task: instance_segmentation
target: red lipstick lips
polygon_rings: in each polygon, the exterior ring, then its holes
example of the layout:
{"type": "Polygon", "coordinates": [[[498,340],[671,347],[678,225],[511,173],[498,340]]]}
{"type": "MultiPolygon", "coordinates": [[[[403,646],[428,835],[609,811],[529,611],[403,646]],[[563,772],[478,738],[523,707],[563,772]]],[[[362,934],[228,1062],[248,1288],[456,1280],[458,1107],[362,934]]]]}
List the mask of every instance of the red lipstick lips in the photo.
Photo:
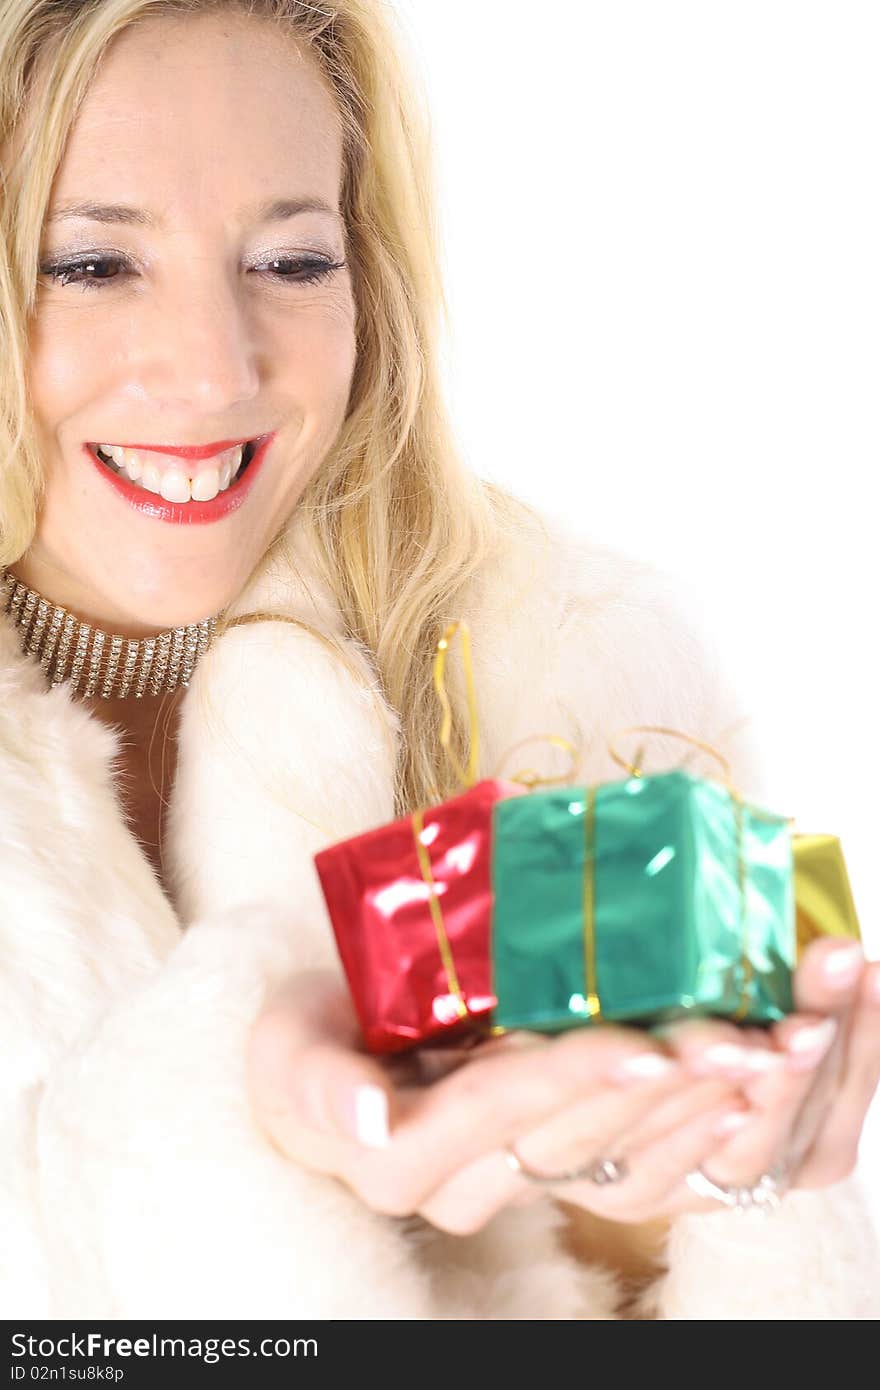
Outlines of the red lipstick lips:
{"type": "MultiPolygon", "coordinates": [[[[87,443],[83,445],[84,453],[100,474],[131,507],[146,516],[173,524],[193,525],[219,521],[238,509],[246,499],[275,435],[273,431],[256,439],[253,456],[231,485],[209,502],[172,503],[116,474],[101,461],[87,443]]],[[[163,447],[139,445],[122,446],[147,452],[176,453],[182,458],[208,458],[227,449],[250,442],[246,440],[232,440],[204,446],[163,447]]]]}
{"type": "Polygon", "coordinates": [[[227,450],[251,442],[246,438],[219,441],[215,443],[198,446],[169,445],[123,444],[119,441],[121,447],[134,451],[154,452],[190,460],[200,460],[212,457],[227,450]]]}

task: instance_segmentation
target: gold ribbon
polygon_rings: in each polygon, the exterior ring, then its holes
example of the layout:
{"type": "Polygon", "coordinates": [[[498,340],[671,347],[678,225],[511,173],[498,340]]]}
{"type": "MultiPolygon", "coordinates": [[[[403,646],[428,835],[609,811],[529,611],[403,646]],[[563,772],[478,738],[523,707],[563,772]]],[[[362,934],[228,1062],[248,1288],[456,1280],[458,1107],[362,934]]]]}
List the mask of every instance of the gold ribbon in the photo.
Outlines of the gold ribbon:
{"type": "MultiPolygon", "coordinates": [[[[448,624],[436,647],[433,669],[433,682],[443,714],[439,736],[441,744],[463,789],[470,790],[477,782],[480,744],[477,707],[471,653],[470,630],[464,619],[448,624]],[[469,753],[467,766],[463,767],[451,748],[452,711],[445,684],[446,660],[455,635],[460,637],[462,660],[465,672],[469,722],[469,753]]],[[[428,901],[449,993],[456,1001],[459,1017],[467,1016],[468,1009],[458,978],[453,954],[431,870],[430,857],[422,838],[424,829],[423,809],[417,809],[410,819],[421,874],[428,889],[428,901]]],[[[559,777],[542,778],[531,769],[525,769],[507,779],[525,785],[530,792],[539,786],[568,783],[577,770],[581,758],[576,747],[559,734],[532,736],[545,739],[572,755],[572,767],[559,777]]],[[[499,766],[509,754],[533,739],[527,738],[511,745],[499,761],[499,766]]]]}
{"type": "Polygon", "coordinates": [[[584,958],[585,962],[586,1006],[589,1017],[601,1021],[602,1013],[597,981],[595,914],[595,834],[596,788],[588,785],[585,810],[585,848],[583,882],[584,958]]]}
{"type": "Polygon", "coordinates": [[[429,855],[421,837],[424,829],[423,813],[420,809],[413,813],[412,822],[415,845],[421,872],[429,892],[428,902],[435,930],[439,950],[447,981],[448,993],[455,999],[457,1011],[460,1019],[468,1014],[467,1005],[461,990],[447,933],[432,874],[429,855]]]}
{"type": "Polygon", "coordinates": [[[450,623],[437,644],[433,670],[434,685],[443,711],[440,734],[440,740],[459,780],[466,789],[472,787],[477,779],[477,772],[479,757],[479,732],[472,664],[469,626],[463,621],[450,623]],[[459,632],[466,679],[466,687],[470,724],[470,742],[468,766],[464,770],[450,747],[450,737],[452,722],[451,706],[446,692],[444,676],[447,653],[454,636],[459,632]]]}
{"type": "MultiPolygon", "coordinates": [[[[449,624],[437,644],[433,669],[433,680],[443,713],[440,734],[440,741],[462,786],[468,791],[476,782],[479,753],[479,738],[476,703],[470,648],[470,634],[466,622],[449,624]],[[470,718],[470,748],[467,768],[463,768],[450,746],[452,711],[445,687],[444,675],[447,654],[456,632],[459,632],[465,669],[468,706],[470,718]]],[[[468,1015],[467,1004],[461,989],[447,932],[432,873],[429,854],[422,838],[424,830],[423,808],[419,808],[411,815],[411,826],[421,874],[428,889],[428,901],[449,995],[455,999],[459,1019],[468,1015]]]]}

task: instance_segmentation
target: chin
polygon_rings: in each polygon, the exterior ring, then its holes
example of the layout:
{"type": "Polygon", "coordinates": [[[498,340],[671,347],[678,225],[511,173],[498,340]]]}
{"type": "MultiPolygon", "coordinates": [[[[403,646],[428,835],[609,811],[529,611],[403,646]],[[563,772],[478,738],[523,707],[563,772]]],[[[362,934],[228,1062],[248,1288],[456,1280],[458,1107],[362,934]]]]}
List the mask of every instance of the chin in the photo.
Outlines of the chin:
{"type": "Polygon", "coordinates": [[[162,630],[188,626],[200,623],[206,619],[217,617],[231,602],[232,595],[224,595],[215,599],[208,597],[202,602],[184,605],[171,603],[142,610],[137,613],[136,620],[138,624],[149,630],[145,635],[162,630]]]}
{"type": "Polygon", "coordinates": [[[108,596],[107,612],[112,611],[111,603],[119,604],[119,615],[112,620],[99,622],[98,626],[119,632],[123,635],[149,636],[163,630],[192,625],[217,616],[233,601],[239,591],[228,586],[207,587],[181,602],[180,586],[168,587],[166,582],[160,592],[154,587],[148,594],[134,586],[128,592],[135,596],[120,605],[121,589],[108,596]]]}

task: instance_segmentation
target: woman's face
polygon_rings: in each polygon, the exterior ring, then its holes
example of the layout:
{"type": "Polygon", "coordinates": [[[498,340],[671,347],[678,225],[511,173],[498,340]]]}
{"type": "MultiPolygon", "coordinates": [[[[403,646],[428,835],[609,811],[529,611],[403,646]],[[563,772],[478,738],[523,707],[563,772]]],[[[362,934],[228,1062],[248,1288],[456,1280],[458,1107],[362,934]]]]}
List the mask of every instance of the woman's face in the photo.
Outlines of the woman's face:
{"type": "Polygon", "coordinates": [[[312,63],[264,23],[234,15],[182,19],[159,17],[122,33],[111,45],[81,109],[55,181],[42,245],[40,285],[30,344],[29,387],[47,470],[47,490],[34,543],[14,567],[19,578],[92,621],[132,636],[199,620],[220,610],[238,594],[337,437],[346,412],[355,361],[355,310],[339,201],[343,148],[333,101],[312,63]],[[237,440],[262,442],[238,474],[237,440]],[[100,462],[93,447],[111,445],[115,462],[100,462]],[[203,458],[180,453],[190,446],[209,446],[203,458]],[[298,211],[289,205],[304,200],[327,205],[298,211]]]}

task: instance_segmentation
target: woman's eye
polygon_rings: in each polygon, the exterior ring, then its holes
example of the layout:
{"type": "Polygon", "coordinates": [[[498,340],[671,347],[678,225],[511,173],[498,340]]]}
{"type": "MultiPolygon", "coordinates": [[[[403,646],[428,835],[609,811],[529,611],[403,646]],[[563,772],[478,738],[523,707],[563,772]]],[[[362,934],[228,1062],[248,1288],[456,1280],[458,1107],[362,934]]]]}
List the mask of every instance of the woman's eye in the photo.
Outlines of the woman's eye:
{"type": "Polygon", "coordinates": [[[277,280],[301,284],[314,284],[326,279],[329,275],[345,266],[345,261],[331,262],[323,260],[305,260],[296,258],[278,257],[253,268],[260,271],[265,267],[269,268],[268,273],[277,280]]]}
{"type": "Polygon", "coordinates": [[[74,282],[88,288],[114,280],[119,277],[119,268],[126,265],[122,258],[115,256],[96,257],[92,256],[77,261],[55,262],[40,267],[40,273],[61,286],[74,282]]]}

